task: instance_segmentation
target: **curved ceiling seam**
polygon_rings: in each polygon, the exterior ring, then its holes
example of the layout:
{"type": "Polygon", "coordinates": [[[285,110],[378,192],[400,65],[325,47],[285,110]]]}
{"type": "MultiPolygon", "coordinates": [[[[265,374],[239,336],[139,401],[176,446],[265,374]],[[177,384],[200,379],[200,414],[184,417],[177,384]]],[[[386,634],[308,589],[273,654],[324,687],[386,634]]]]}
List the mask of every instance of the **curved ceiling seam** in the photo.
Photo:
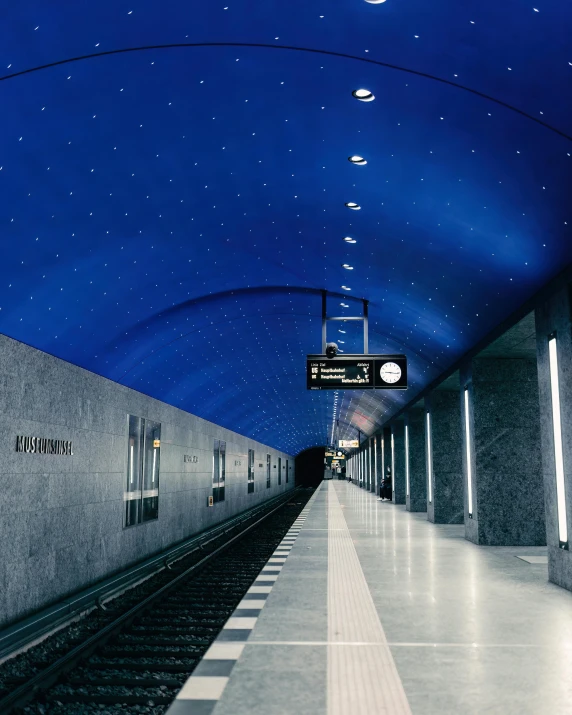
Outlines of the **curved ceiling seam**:
{"type": "MultiPolygon", "coordinates": [[[[307,286],[269,285],[267,286],[257,286],[241,288],[235,288],[201,295],[170,306],[135,324],[132,329],[147,327],[166,317],[175,316],[184,310],[195,305],[229,297],[243,296],[247,297],[252,295],[269,293],[286,295],[297,294],[305,294],[320,297],[325,290],[327,297],[345,300],[356,301],[360,303],[368,299],[323,289],[312,288],[307,286]]],[[[377,305],[369,300],[369,306],[377,305]]]]}
{"type": "MultiPolygon", "coordinates": [[[[306,314],[284,313],[254,313],[246,315],[242,315],[214,322],[207,325],[203,325],[176,337],[152,351],[148,353],[139,361],[117,378],[118,384],[133,370],[144,363],[148,359],[177,342],[195,333],[208,328],[226,323],[254,317],[271,317],[275,316],[284,317],[313,317],[312,315],[306,314]]],[[[433,364],[436,369],[446,369],[446,367],[435,363],[416,349],[407,346],[407,349],[428,364],[433,364]]],[[[399,341],[387,334],[370,326],[368,333],[378,335],[403,347],[399,341]]]]}
{"type": "Polygon", "coordinates": [[[111,50],[60,60],[30,68],[8,75],[0,76],[0,81],[8,80],[45,69],[90,59],[119,54],[156,50],[182,48],[217,47],[237,47],[294,51],[325,55],[358,61],[402,72],[438,82],[469,93],[494,103],[522,116],[536,123],[566,139],[572,142],[572,136],[514,106],[480,91],[431,74],[381,61],[333,51],[284,45],[273,45],[261,43],[216,42],[204,43],[172,43],[111,50]]]}

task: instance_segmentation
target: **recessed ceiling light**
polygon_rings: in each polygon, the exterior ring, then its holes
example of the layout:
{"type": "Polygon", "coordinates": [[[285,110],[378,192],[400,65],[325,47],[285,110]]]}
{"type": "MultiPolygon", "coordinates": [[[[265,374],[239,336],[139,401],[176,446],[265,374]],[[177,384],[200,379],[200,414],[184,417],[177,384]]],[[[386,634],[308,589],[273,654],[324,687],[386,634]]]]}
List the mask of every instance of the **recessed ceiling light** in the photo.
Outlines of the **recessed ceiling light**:
{"type": "Polygon", "coordinates": [[[347,202],[346,201],[345,206],[353,210],[359,210],[362,208],[357,203],[353,202],[347,202]]]}
{"type": "Polygon", "coordinates": [[[347,264],[342,264],[342,267],[348,270],[353,270],[353,267],[351,265],[347,264]]]}
{"type": "Polygon", "coordinates": [[[367,102],[374,101],[375,97],[371,91],[366,89],[357,89],[352,91],[352,95],[360,101],[367,102]]]}
{"type": "Polygon", "coordinates": [[[364,1],[370,4],[380,4],[385,2],[387,0],[366,0],[364,1]]]}
{"type": "Polygon", "coordinates": [[[366,160],[362,157],[358,155],[355,155],[348,157],[348,161],[349,161],[354,164],[359,165],[365,165],[367,164],[367,160],[366,160]]]}
{"type": "Polygon", "coordinates": [[[340,287],[344,290],[349,291],[351,290],[351,288],[344,285],[343,285],[340,287]]]}
{"type": "Polygon", "coordinates": [[[340,303],[340,306],[345,308],[349,307],[349,305],[344,303],[340,303]]]}
{"type": "Polygon", "coordinates": [[[355,244],[356,242],[356,240],[351,237],[347,236],[343,239],[346,243],[355,244]]]}

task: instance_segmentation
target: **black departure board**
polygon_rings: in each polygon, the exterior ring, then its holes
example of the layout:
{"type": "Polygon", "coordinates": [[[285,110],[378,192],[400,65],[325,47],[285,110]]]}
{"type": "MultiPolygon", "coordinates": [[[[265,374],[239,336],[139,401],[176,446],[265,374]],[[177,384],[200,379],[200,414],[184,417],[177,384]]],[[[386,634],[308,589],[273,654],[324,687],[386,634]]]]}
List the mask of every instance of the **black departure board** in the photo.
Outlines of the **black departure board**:
{"type": "Polygon", "coordinates": [[[405,355],[348,355],[338,356],[330,359],[322,355],[307,355],[307,389],[313,390],[336,389],[407,389],[407,363],[405,355]]]}

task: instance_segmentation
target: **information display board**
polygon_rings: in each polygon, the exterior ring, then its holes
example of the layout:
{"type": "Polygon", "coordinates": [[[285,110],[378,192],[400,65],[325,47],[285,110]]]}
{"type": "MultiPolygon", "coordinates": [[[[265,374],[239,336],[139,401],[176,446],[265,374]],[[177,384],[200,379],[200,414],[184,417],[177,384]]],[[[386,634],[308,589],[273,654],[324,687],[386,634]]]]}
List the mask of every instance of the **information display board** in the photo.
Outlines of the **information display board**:
{"type": "Polygon", "coordinates": [[[339,446],[340,448],[351,449],[355,449],[359,448],[359,441],[357,440],[339,440],[339,446]]]}
{"type": "Polygon", "coordinates": [[[330,359],[322,355],[307,355],[307,389],[313,390],[336,389],[407,389],[407,361],[405,355],[349,355],[337,356],[330,359]]]}

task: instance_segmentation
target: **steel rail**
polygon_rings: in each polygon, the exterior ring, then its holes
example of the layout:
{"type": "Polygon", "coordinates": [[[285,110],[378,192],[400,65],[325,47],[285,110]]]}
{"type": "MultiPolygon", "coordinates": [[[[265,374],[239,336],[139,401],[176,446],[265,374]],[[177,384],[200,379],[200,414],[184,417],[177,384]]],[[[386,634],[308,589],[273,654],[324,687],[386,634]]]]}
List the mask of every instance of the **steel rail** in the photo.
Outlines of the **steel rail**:
{"type": "Polygon", "coordinates": [[[125,625],[129,625],[134,618],[191,575],[199,571],[206,566],[209,562],[247,534],[288,503],[301,490],[298,486],[280,504],[248,526],[198,562],[185,570],[173,579],[87,639],[84,643],[77,646],[6,696],[0,702],[0,714],[7,715],[16,707],[21,707],[37,696],[38,692],[47,689],[56,683],[60,675],[69,671],[83,659],[90,656],[100,646],[104,644],[112,637],[122,630],[125,625]]]}

